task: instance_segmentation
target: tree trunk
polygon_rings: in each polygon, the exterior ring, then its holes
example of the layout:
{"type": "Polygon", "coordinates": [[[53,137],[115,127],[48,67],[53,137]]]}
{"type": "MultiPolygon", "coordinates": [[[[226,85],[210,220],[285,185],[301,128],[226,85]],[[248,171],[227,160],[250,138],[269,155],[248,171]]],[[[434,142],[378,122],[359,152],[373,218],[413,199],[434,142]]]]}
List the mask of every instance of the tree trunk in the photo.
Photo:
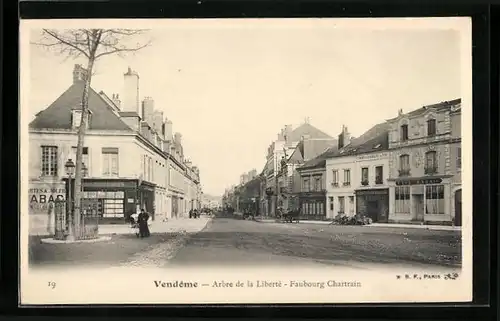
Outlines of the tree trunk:
{"type": "Polygon", "coordinates": [[[87,75],[82,96],[81,106],[82,110],[82,114],[80,126],[78,130],[78,138],[76,160],[75,176],[74,195],[74,220],[73,218],[75,238],[78,239],[82,238],[83,234],[81,223],[82,214],[81,211],[82,185],[82,181],[83,149],[88,117],[87,116],[89,112],[88,105],[88,100],[92,74],[95,59],[92,55],[88,60],[87,71],[87,75]]]}

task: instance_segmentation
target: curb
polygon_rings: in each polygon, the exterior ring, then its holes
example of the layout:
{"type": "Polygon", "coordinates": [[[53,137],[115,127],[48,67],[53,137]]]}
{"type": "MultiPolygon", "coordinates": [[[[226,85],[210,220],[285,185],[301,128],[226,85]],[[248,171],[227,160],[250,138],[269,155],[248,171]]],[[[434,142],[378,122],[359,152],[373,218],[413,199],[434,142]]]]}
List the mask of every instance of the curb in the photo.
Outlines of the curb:
{"type": "Polygon", "coordinates": [[[41,243],[50,244],[68,244],[87,243],[94,243],[107,241],[111,240],[111,236],[99,236],[99,237],[95,239],[77,240],[73,241],[63,240],[58,240],[51,238],[49,238],[41,239],[41,243]]]}

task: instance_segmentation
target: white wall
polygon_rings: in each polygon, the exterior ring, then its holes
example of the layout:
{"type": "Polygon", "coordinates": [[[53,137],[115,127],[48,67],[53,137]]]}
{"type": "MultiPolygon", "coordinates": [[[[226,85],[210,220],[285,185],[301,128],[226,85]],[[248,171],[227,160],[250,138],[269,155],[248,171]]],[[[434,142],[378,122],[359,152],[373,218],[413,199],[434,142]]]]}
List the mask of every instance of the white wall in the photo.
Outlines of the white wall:
{"type": "Polygon", "coordinates": [[[389,176],[389,160],[390,152],[378,152],[376,153],[372,153],[364,154],[356,156],[355,165],[355,169],[351,176],[352,184],[355,189],[360,188],[367,189],[372,188],[376,188],[387,187],[387,179],[389,176]],[[376,172],[375,168],[378,166],[383,166],[383,177],[382,184],[375,184],[376,172]],[[361,185],[362,175],[362,168],[368,168],[368,185],[361,185]]]}
{"type": "Polygon", "coordinates": [[[339,197],[344,197],[344,214],[355,214],[355,205],[356,204],[355,197],[351,204],[349,197],[354,196],[355,185],[356,183],[354,180],[356,176],[355,172],[356,168],[355,162],[356,158],[353,156],[347,156],[345,157],[340,157],[328,159],[326,161],[326,179],[327,201],[327,217],[330,218],[337,216],[340,208],[339,197]],[[350,186],[344,186],[344,169],[350,169],[350,186]],[[333,171],[338,170],[338,187],[333,187],[333,171]],[[333,196],[333,212],[331,209],[331,199],[333,196]]]}

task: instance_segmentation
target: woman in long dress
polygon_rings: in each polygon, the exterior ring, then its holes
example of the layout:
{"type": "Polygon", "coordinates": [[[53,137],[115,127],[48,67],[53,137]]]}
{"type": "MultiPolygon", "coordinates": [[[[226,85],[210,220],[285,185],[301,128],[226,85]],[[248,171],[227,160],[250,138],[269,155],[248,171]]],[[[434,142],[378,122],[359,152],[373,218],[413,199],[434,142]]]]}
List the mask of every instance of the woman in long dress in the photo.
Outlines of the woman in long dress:
{"type": "Polygon", "coordinates": [[[142,208],[141,212],[138,217],[139,230],[140,236],[141,238],[150,236],[150,233],[148,225],[149,216],[142,208]]]}

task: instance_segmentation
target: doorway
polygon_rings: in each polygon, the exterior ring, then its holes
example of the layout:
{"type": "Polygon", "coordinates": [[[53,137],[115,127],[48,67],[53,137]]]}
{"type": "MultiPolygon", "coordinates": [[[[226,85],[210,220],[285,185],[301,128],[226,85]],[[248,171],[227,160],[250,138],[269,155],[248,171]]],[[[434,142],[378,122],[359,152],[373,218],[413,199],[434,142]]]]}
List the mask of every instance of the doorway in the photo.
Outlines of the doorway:
{"type": "Polygon", "coordinates": [[[414,221],[423,222],[424,220],[424,199],[423,195],[419,195],[417,194],[418,195],[413,195],[413,203],[414,217],[414,221]]]}
{"type": "Polygon", "coordinates": [[[371,218],[373,222],[378,222],[379,210],[379,202],[377,201],[367,201],[367,211],[368,217],[370,217],[371,218]]]}
{"type": "Polygon", "coordinates": [[[455,192],[455,212],[454,225],[457,226],[462,226],[462,190],[460,189],[455,192]]]}

